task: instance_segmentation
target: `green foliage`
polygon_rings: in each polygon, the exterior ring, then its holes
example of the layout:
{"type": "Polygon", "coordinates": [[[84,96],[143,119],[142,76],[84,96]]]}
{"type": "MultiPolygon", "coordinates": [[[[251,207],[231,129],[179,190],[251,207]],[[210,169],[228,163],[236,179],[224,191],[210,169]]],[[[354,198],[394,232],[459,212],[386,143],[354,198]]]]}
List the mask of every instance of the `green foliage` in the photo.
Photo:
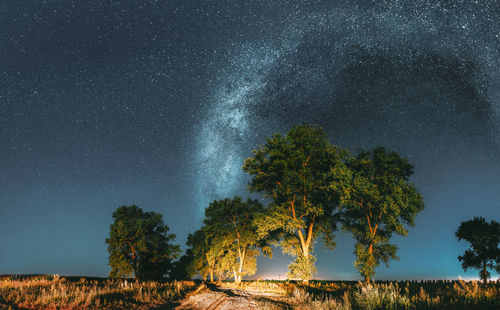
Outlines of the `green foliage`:
{"type": "Polygon", "coordinates": [[[462,222],[455,234],[459,240],[466,240],[471,244],[471,248],[465,251],[464,255],[458,257],[458,260],[462,262],[463,269],[474,268],[480,270],[480,277],[485,283],[490,275],[488,269],[492,269],[496,267],[497,271],[500,271],[500,250],[498,246],[500,242],[500,223],[493,221],[487,223],[485,219],[481,217],[474,217],[473,220],[462,222]]]}
{"type": "Polygon", "coordinates": [[[268,244],[258,236],[254,222],[255,217],[264,211],[263,205],[256,200],[248,199],[244,202],[239,196],[232,199],[226,199],[213,201],[205,210],[204,228],[208,236],[221,243],[219,246],[222,250],[223,256],[217,265],[221,276],[227,275],[227,273],[232,273],[237,282],[241,281],[242,277],[246,275],[253,275],[256,271],[256,257],[261,249],[265,255],[271,256],[271,250],[268,244]]]}
{"type": "Polygon", "coordinates": [[[252,192],[262,192],[266,198],[273,200],[266,211],[256,218],[259,236],[274,239],[282,248],[284,252],[296,256],[303,256],[308,257],[315,239],[320,234],[323,238],[324,243],[327,247],[334,248],[333,233],[336,229],[334,213],[338,203],[338,194],[329,185],[342,179],[347,172],[345,161],[347,152],[335,146],[331,145],[322,129],[311,127],[306,124],[292,128],[284,137],[278,133],[267,139],[265,144],[260,149],[254,150],[254,156],[246,159],[242,169],[253,177],[248,188],[252,192]]]}
{"type": "Polygon", "coordinates": [[[169,227],[163,223],[162,215],[154,212],[146,212],[134,205],[129,206],[120,206],[113,214],[114,223],[110,226],[110,236],[105,240],[108,245],[109,257],[109,264],[111,268],[110,277],[117,278],[133,276],[138,280],[152,280],[161,279],[172,269],[172,261],[178,257],[180,250],[179,246],[169,243],[175,238],[175,234],[168,234],[169,227]]]}
{"type": "Polygon", "coordinates": [[[307,257],[303,256],[299,256],[291,263],[288,266],[289,271],[287,275],[289,279],[293,279],[310,280],[317,270],[314,264],[316,260],[314,256],[310,255],[307,257]]]}
{"type": "Polygon", "coordinates": [[[191,277],[200,274],[205,280],[209,275],[212,282],[213,276],[218,262],[222,257],[224,253],[222,240],[207,233],[206,227],[202,227],[200,230],[188,235],[187,245],[191,247],[194,258],[188,268],[188,272],[191,277]]]}
{"type": "Polygon", "coordinates": [[[355,252],[357,259],[354,267],[368,280],[375,273],[375,269],[381,261],[387,265],[390,259],[396,259],[397,246],[389,243],[391,237],[394,232],[400,235],[406,236],[408,232],[403,224],[412,226],[417,213],[424,209],[423,198],[413,184],[409,182],[409,178],[413,172],[413,166],[405,159],[395,152],[391,152],[381,147],[377,147],[372,150],[362,151],[355,157],[349,160],[349,174],[344,174],[341,181],[331,184],[332,189],[339,191],[342,207],[340,214],[343,230],[351,232],[357,241],[355,252]]]}

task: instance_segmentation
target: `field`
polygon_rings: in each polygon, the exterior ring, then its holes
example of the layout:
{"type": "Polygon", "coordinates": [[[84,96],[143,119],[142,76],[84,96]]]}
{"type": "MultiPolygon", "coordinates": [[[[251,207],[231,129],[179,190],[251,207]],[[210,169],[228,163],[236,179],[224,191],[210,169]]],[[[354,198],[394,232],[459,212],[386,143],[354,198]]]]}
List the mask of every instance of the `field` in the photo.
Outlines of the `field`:
{"type": "Polygon", "coordinates": [[[133,281],[115,281],[107,279],[92,278],[62,277],[57,276],[10,276],[0,277],[0,309],[134,309],[151,309],[161,305],[166,306],[176,300],[182,299],[188,293],[196,292],[200,285],[193,281],[178,281],[161,283],[155,282],[134,283],[133,281]]]}
{"type": "Polygon", "coordinates": [[[245,281],[238,285],[231,282],[223,282],[210,284],[193,281],[153,282],[135,283],[131,281],[114,281],[107,279],[51,276],[5,276],[0,278],[0,309],[212,309],[337,309],[341,310],[368,309],[500,309],[500,282],[492,282],[485,285],[476,281],[467,282],[462,281],[386,282],[366,283],[339,281],[312,281],[308,286],[298,283],[279,281],[245,281]]]}

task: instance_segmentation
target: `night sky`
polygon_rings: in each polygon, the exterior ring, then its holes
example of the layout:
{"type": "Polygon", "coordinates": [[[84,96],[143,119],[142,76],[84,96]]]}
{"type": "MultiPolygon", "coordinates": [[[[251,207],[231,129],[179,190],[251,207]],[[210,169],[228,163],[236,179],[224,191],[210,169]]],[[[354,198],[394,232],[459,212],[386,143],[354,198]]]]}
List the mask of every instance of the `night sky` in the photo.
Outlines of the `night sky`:
{"type": "MultiPolygon", "coordinates": [[[[160,212],[183,248],[187,235],[200,227],[204,208],[214,199],[244,195],[248,177],[240,170],[244,159],[273,132],[287,132],[292,126],[305,122],[324,127],[333,143],[350,149],[354,153],[359,149],[381,145],[402,153],[415,167],[414,182],[422,193],[426,206],[406,238],[393,238],[399,247],[400,261],[379,269],[374,279],[477,278],[477,270],[463,271],[456,257],[466,249],[466,242],[459,243],[453,235],[461,222],[477,215],[500,222],[500,4],[496,1],[382,1],[271,1],[267,0],[161,1],[28,1],[6,0],[0,4],[0,272],[106,276],[109,270],[106,244],[112,212],[120,205],[137,204],[145,210],[160,212]]],[[[319,243],[315,244],[319,279],[361,279],[353,266],[353,239],[339,232],[335,250],[326,252],[319,243]]],[[[291,257],[281,255],[278,248],[273,259],[259,258],[259,271],[255,277],[284,277],[291,257]]]]}

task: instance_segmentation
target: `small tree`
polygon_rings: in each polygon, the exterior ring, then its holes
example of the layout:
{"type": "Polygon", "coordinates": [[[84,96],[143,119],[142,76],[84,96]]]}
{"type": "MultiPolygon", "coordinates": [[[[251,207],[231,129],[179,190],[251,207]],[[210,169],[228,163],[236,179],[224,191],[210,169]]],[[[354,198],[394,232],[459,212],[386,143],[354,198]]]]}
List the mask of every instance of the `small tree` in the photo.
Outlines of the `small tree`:
{"type": "Polygon", "coordinates": [[[140,208],[134,205],[129,206],[120,206],[113,214],[114,223],[110,226],[110,237],[105,240],[108,245],[109,257],[109,264],[111,268],[110,277],[115,277],[135,276],[136,280],[155,280],[162,279],[172,269],[172,261],[178,257],[180,250],[179,245],[172,245],[170,242],[175,238],[175,234],[168,234],[169,227],[163,223],[162,215],[154,212],[145,212],[140,208]]]}
{"type": "Polygon", "coordinates": [[[329,186],[332,182],[336,182],[338,176],[346,173],[344,159],[347,153],[338,147],[331,145],[322,129],[311,127],[305,124],[292,128],[285,137],[278,133],[267,139],[263,147],[254,151],[254,156],[245,160],[243,170],[253,177],[248,187],[251,192],[261,192],[268,198],[272,200],[265,213],[256,219],[259,235],[263,237],[275,237],[285,253],[295,256],[296,260],[290,266],[291,276],[300,278],[307,283],[314,273],[314,258],[311,254],[314,241],[318,235],[322,235],[325,246],[333,248],[333,232],[335,228],[335,222],[333,214],[338,202],[337,197],[329,186]]]}
{"type": "Polygon", "coordinates": [[[498,246],[500,242],[500,223],[493,221],[487,223],[484,217],[474,217],[473,220],[462,222],[455,234],[459,241],[461,240],[465,240],[471,244],[471,248],[465,251],[464,255],[458,257],[458,260],[462,262],[462,266],[465,272],[469,268],[480,269],[479,275],[485,284],[490,276],[488,269],[494,269],[496,264],[497,273],[500,269],[499,266],[500,260],[500,250],[498,246]]]}
{"type": "Polygon", "coordinates": [[[394,232],[405,237],[408,233],[403,224],[414,225],[414,219],[417,213],[424,209],[423,198],[413,184],[408,179],[413,173],[413,166],[395,152],[390,152],[380,146],[369,151],[363,151],[349,161],[350,174],[340,182],[332,183],[333,188],[341,192],[342,211],[339,213],[343,223],[343,230],[351,232],[357,241],[354,252],[357,258],[355,265],[356,269],[365,277],[365,281],[369,282],[371,276],[375,274],[375,269],[382,260],[387,266],[390,259],[397,259],[397,246],[388,242],[394,232]]]}
{"type": "Polygon", "coordinates": [[[256,200],[249,199],[244,202],[239,196],[232,199],[226,199],[213,201],[205,210],[205,218],[204,222],[207,233],[214,238],[222,241],[225,257],[223,264],[220,266],[226,266],[234,276],[234,281],[239,283],[244,275],[253,275],[256,271],[256,258],[259,254],[259,248],[267,255],[271,256],[271,250],[269,246],[259,238],[254,222],[255,217],[259,214],[263,212],[263,205],[256,200]]]}
{"type": "Polygon", "coordinates": [[[215,273],[217,269],[217,265],[224,255],[223,242],[219,239],[206,233],[206,227],[203,227],[188,236],[187,245],[191,247],[194,258],[188,268],[190,276],[194,276],[200,274],[204,280],[208,277],[210,278],[210,282],[213,282],[215,273]]]}

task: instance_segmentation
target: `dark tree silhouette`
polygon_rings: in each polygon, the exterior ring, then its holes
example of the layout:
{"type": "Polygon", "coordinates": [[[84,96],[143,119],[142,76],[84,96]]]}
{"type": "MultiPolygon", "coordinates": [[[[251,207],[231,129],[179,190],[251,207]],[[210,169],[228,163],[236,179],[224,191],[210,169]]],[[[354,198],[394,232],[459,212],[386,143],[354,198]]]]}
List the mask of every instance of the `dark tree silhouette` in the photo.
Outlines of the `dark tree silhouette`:
{"type": "Polygon", "coordinates": [[[105,240],[108,245],[109,257],[109,264],[111,268],[110,277],[118,277],[133,276],[138,280],[157,280],[162,279],[168,274],[172,267],[172,261],[178,257],[180,250],[179,245],[172,245],[170,242],[175,238],[175,234],[168,234],[169,227],[163,223],[162,215],[154,212],[145,212],[140,208],[134,205],[129,206],[120,206],[113,214],[114,223],[110,226],[110,236],[105,240]]]}
{"type": "Polygon", "coordinates": [[[194,255],[192,249],[187,249],[185,254],[180,257],[174,264],[169,276],[170,279],[181,280],[187,280],[191,278],[191,276],[189,272],[189,267],[192,262],[194,259],[194,255]]]}
{"type": "Polygon", "coordinates": [[[337,176],[346,173],[345,159],[347,152],[331,144],[322,129],[312,127],[305,124],[293,128],[284,136],[278,133],[267,139],[263,147],[254,151],[254,156],[245,160],[243,170],[253,177],[248,187],[251,192],[260,192],[273,201],[263,215],[256,220],[260,237],[272,235],[277,239],[284,252],[295,256],[296,260],[289,267],[291,277],[300,278],[306,283],[315,271],[314,264],[314,258],[311,254],[313,245],[316,237],[321,234],[326,246],[333,248],[333,233],[335,229],[335,222],[333,214],[338,202],[336,196],[332,194],[329,185],[336,180],[337,176]]]}
{"type": "Polygon", "coordinates": [[[497,271],[500,271],[500,250],[498,246],[500,242],[500,223],[493,221],[487,223],[484,217],[474,217],[474,219],[467,221],[461,223],[455,234],[459,241],[464,240],[470,243],[471,248],[465,251],[463,255],[458,257],[458,260],[462,262],[462,267],[465,271],[469,268],[479,269],[480,278],[486,283],[490,275],[489,269],[494,269],[496,264],[497,271]]]}
{"type": "Polygon", "coordinates": [[[388,242],[394,232],[400,235],[406,236],[408,232],[405,228],[404,223],[413,226],[416,214],[424,208],[422,197],[413,184],[408,181],[413,172],[413,166],[405,159],[395,152],[388,151],[382,147],[378,147],[371,150],[361,152],[349,161],[349,175],[345,175],[344,181],[334,183],[330,186],[342,193],[341,198],[342,207],[340,214],[342,221],[343,230],[351,232],[356,240],[355,254],[357,258],[355,265],[356,269],[365,277],[365,281],[370,281],[370,277],[375,274],[375,269],[382,260],[387,266],[390,259],[397,259],[397,246],[388,242]]]}

